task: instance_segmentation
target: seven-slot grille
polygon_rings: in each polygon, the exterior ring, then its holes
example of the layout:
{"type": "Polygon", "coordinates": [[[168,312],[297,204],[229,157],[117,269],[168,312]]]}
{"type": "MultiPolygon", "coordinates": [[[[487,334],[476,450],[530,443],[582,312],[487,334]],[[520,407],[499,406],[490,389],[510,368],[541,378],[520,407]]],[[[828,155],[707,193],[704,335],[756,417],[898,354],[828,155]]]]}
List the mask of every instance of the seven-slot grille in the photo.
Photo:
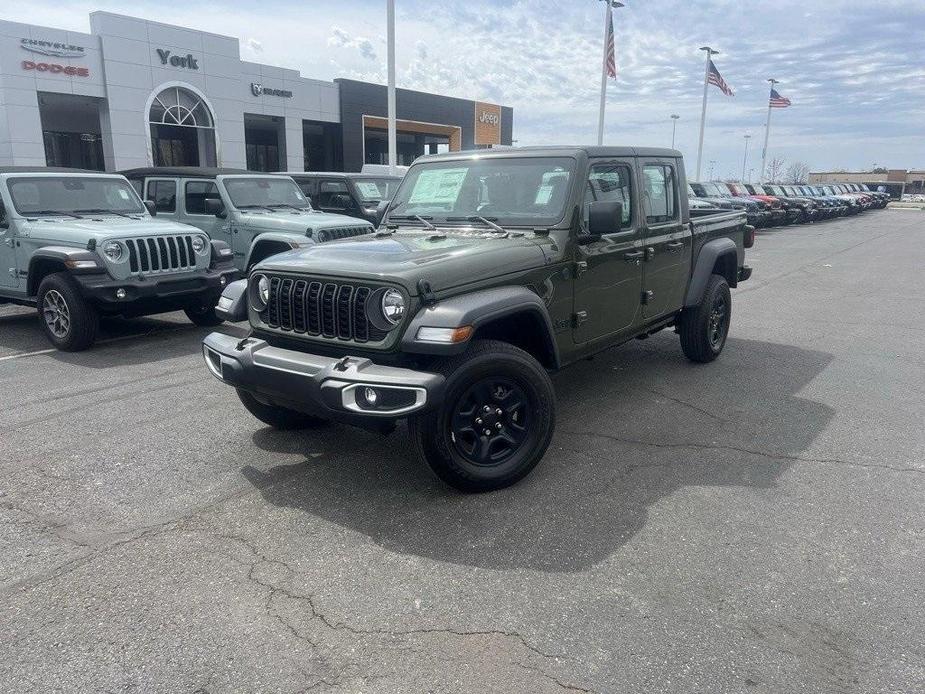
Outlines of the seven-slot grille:
{"type": "Polygon", "coordinates": [[[314,232],[317,241],[321,242],[351,237],[372,233],[373,229],[372,226],[349,226],[347,227],[321,229],[314,232]]]}
{"type": "Polygon", "coordinates": [[[387,332],[378,329],[369,322],[366,312],[367,305],[376,290],[367,286],[326,281],[321,279],[269,276],[270,290],[267,308],[260,314],[263,321],[272,328],[314,336],[364,342],[378,342],[385,339],[387,332]]]}
{"type": "Polygon", "coordinates": [[[129,255],[130,269],[131,273],[164,273],[190,271],[196,269],[196,256],[192,244],[193,235],[145,237],[125,240],[129,255]]]}

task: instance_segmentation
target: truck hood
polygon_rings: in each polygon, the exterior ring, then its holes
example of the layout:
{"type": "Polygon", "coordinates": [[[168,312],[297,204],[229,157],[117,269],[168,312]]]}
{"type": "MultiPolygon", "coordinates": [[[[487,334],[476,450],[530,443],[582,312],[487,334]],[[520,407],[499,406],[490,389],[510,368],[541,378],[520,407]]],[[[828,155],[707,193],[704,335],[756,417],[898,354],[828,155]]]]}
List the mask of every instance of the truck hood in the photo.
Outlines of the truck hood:
{"type": "Polygon", "coordinates": [[[164,235],[202,233],[199,229],[188,225],[166,220],[159,220],[146,215],[130,218],[111,215],[88,215],[83,220],[67,217],[45,217],[23,223],[20,232],[22,236],[59,242],[65,241],[73,243],[85,244],[92,240],[99,242],[111,239],[118,239],[164,235]]]}
{"type": "Polygon", "coordinates": [[[265,231],[277,231],[289,233],[298,233],[304,235],[309,228],[315,230],[348,227],[372,227],[368,222],[348,216],[314,211],[305,212],[294,210],[277,210],[272,212],[259,210],[248,210],[241,213],[241,223],[249,228],[265,231]]]}
{"type": "Polygon", "coordinates": [[[546,263],[546,255],[532,233],[507,235],[476,229],[442,229],[438,231],[400,230],[388,235],[370,235],[315,245],[273,256],[259,265],[259,269],[312,275],[331,276],[343,279],[363,279],[400,283],[412,295],[416,294],[418,281],[426,280],[435,292],[466,284],[541,267],[546,263]]]}

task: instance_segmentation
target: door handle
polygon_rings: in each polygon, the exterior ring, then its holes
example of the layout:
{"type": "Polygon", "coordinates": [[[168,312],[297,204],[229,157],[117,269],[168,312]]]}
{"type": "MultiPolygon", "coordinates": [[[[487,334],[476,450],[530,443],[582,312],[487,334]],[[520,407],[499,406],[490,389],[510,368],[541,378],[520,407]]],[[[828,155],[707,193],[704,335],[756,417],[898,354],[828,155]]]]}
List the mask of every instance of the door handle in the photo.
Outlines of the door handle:
{"type": "Polygon", "coordinates": [[[636,251],[634,252],[629,252],[624,254],[624,259],[628,262],[638,265],[644,256],[644,251],[636,251]]]}
{"type": "Polygon", "coordinates": [[[666,248],[667,248],[669,252],[680,252],[684,246],[684,242],[674,242],[666,244],[666,248]]]}

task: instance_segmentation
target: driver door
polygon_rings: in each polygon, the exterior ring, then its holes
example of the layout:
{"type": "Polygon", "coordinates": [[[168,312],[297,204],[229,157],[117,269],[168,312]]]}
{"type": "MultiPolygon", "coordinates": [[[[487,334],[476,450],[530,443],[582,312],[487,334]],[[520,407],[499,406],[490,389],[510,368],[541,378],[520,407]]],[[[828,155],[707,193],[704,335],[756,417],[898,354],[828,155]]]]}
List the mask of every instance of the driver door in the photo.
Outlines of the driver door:
{"type": "Polygon", "coordinates": [[[600,240],[584,245],[576,246],[576,260],[573,327],[573,342],[580,344],[621,333],[633,328],[640,318],[644,252],[640,211],[636,203],[638,196],[633,184],[635,165],[633,159],[591,159],[585,189],[582,224],[587,228],[590,204],[595,201],[619,201],[623,203],[623,225],[619,232],[603,236],[600,240]]]}

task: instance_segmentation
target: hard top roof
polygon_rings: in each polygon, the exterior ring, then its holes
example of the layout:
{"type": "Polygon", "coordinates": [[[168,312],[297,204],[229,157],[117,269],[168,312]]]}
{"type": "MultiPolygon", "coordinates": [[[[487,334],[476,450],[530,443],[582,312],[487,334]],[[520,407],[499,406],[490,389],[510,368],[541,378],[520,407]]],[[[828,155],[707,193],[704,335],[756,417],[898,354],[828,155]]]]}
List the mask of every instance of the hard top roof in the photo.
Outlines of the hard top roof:
{"type": "Polygon", "coordinates": [[[542,146],[510,147],[476,150],[469,150],[428,155],[419,158],[414,162],[442,160],[465,159],[476,156],[480,158],[496,158],[523,156],[539,157],[574,156],[583,153],[590,157],[596,158],[605,157],[644,157],[679,158],[683,155],[679,151],[667,148],[616,146],[551,146],[542,146]]]}
{"type": "Polygon", "coordinates": [[[129,178],[136,178],[158,176],[171,176],[197,178],[213,178],[218,175],[237,174],[248,174],[263,175],[264,172],[254,172],[242,169],[215,167],[194,167],[178,166],[176,167],[144,167],[125,170],[117,172],[129,178]]]}
{"type": "MultiPolygon", "coordinates": [[[[62,173],[91,174],[106,175],[107,172],[101,171],[76,168],[62,167],[34,166],[4,166],[0,168],[0,174],[48,173],[62,173]]],[[[108,174],[111,175],[119,175],[117,174],[108,174]]]]}
{"type": "Polygon", "coordinates": [[[386,173],[372,173],[350,172],[325,172],[307,171],[299,172],[286,171],[282,172],[274,172],[280,175],[286,175],[294,177],[334,177],[357,178],[365,179],[368,178],[388,178],[398,180],[402,179],[403,175],[393,175],[386,173]]]}

